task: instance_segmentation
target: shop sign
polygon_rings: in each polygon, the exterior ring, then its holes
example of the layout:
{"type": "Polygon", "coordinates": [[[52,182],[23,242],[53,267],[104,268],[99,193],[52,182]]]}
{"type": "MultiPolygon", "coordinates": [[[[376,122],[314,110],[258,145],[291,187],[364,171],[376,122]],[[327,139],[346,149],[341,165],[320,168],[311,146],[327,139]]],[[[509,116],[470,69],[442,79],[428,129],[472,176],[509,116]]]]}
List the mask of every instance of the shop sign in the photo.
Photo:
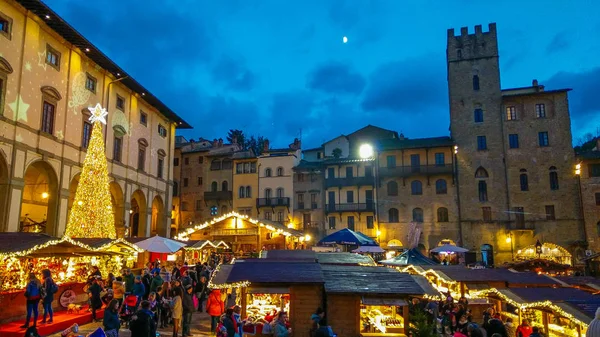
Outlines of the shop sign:
{"type": "Polygon", "coordinates": [[[71,289],[66,289],[68,290],[63,291],[59,298],[59,302],[62,307],[64,308],[68,308],[69,304],[75,303],[77,299],[77,295],[76,292],[71,289]]]}

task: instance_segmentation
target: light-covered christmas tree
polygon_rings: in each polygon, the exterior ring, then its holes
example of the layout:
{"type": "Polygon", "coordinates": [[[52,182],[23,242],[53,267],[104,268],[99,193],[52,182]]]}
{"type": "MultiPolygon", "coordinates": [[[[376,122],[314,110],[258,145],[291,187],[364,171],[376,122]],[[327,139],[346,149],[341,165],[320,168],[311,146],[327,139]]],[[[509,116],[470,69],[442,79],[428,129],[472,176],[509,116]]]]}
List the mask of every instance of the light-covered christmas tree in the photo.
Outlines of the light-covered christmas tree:
{"type": "Polygon", "coordinates": [[[98,104],[94,107],[90,107],[91,116],[89,120],[94,124],[75,197],[67,225],[65,235],[74,238],[116,238],[116,232],[112,207],[106,158],[102,130],[102,124],[106,124],[107,111],[98,104]]]}

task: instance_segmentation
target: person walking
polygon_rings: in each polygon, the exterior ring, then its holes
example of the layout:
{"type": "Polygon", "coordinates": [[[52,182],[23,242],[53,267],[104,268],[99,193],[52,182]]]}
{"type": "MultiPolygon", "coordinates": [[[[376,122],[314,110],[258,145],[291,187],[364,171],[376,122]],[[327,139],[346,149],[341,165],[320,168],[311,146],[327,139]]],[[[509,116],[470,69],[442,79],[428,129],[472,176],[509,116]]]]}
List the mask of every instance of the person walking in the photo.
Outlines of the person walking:
{"type": "Polygon", "coordinates": [[[238,326],[236,320],[234,316],[234,312],[232,308],[227,308],[223,319],[223,326],[226,328],[227,332],[227,336],[236,336],[236,334],[238,330],[238,326]]]}
{"type": "Polygon", "coordinates": [[[194,290],[196,297],[198,300],[198,309],[197,307],[198,312],[202,312],[203,310],[203,302],[204,302],[206,298],[206,293],[205,295],[206,290],[206,286],[207,286],[205,277],[201,276],[199,281],[196,285],[194,290]]]}
{"type": "Polygon", "coordinates": [[[187,337],[192,336],[190,329],[191,322],[192,318],[192,314],[195,310],[193,300],[193,289],[192,285],[187,285],[183,294],[182,299],[182,336],[187,337]]]}
{"type": "Polygon", "coordinates": [[[145,287],[140,276],[136,276],[135,278],[135,282],[133,287],[132,294],[136,296],[137,298],[136,308],[138,307],[142,300],[145,295],[145,287]]]}
{"type": "Polygon", "coordinates": [[[119,314],[118,313],[120,306],[119,301],[113,298],[109,303],[104,313],[103,322],[104,330],[107,337],[118,337],[120,326],[119,314]]]}
{"type": "Polygon", "coordinates": [[[154,276],[150,284],[150,292],[157,292],[158,287],[162,286],[162,285],[164,282],[158,271],[154,271],[154,276]]]}
{"type": "Polygon", "coordinates": [[[33,326],[36,326],[38,315],[38,306],[41,299],[41,288],[42,286],[40,281],[39,281],[34,273],[29,273],[29,281],[26,287],[26,290],[24,294],[27,300],[26,304],[27,308],[27,314],[25,324],[21,328],[26,330],[29,326],[29,322],[31,318],[31,314],[33,313],[33,326]]]}
{"type": "Polygon", "coordinates": [[[125,293],[130,294],[133,292],[133,288],[135,283],[135,277],[131,272],[131,268],[130,270],[129,268],[125,270],[125,274],[123,275],[123,279],[125,283],[125,293]]]}
{"type": "Polygon", "coordinates": [[[518,326],[516,330],[516,336],[519,337],[528,337],[530,336],[532,332],[532,328],[529,324],[529,323],[528,319],[523,319],[521,325],[518,326]]]}
{"type": "Polygon", "coordinates": [[[220,316],[224,313],[224,303],[221,297],[221,293],[219,289],[215,289],[211,291],[206,304],[206,309],[207,313],[211,316],[211,331],[214,332],[219,321],[220,316]]]}
{"type": "Polygon", "coordinates": [[[54,300],[54,295],[58,290],[58,286],[51,277],[51,273],[49,269],[44,269],[42,272],[43,278],[44,278],[42,286],[45,291],[45,295],[42,301],[44,311],[43,318],[41,322],[42,324],[49,323],[53,323],[53,314],[52,303],[54,300]],[[46,319],[47,315],[49,315],[49,319],[47,322],[46,319]]]}
{"type": "Polygon", "coordinates": [[[95,323],[97,321],[96,312],[96,311],[102,307],[102,302],[101,297],[100,295],[102,291],[102,287],[98,284],[98,279],[94,279],[92,282],[91,286],[88,288],[88,292],[90,301],[90,307],[92,314],[92,318],[95,323]]]}
{"type": "Polygon", "coordinates": [[[513,319],[510,317],[509,316],[506,320],[505,327],[507,334],[508,337],[516,337],[516,327],[513,322],[513,319]]]}
{"type": "Polygon", "coordinates": [[[150,287],[152,279],[150,272],[146,271],[148,270],[143,270],[142,283],[144,286],[144,292],[143,299],[147,300],[150,292],[150,287]]]}
{"type": "Polygon", "coordinates": [[[163,265],[160,269],[160,273],[159,273],[164,282],[171,282],[171,273],[167,270],[166,266],[163,265]]]}
{"type": "Polygon", "coordinates": [[[141,308],[133,315],[129,324],[131,332],[131,337],[156,337],[156,325],[154,321],[152,312],[150,310],[150,302],[143,300],[140,305],[141,308]]]}
{"type": "Polygon", "coordinates": [[[118,301],[119,305],[119,308],[122,304],[124,299],[125,289],[125,287],[122,276],[118,276],[115,281],[112,282],[113,298],[114,299],[118,301]]]}
{"type": "Polygon", "coordinates": [[[182,298],[183,292],[182,294],[181,288],[174,288],[173,293],[174,294],[171,307],[172,307],[173,331],[173,337],[178,337],[179,329],[181,322],[183,314],[182,298]]]}
{"type": "Polygon", "coordinates": [[[590,323],[586,331],[585,336],[588,337],[600,337],[600,307],[596,310],[595,315],[595,317],[590,323]]]}

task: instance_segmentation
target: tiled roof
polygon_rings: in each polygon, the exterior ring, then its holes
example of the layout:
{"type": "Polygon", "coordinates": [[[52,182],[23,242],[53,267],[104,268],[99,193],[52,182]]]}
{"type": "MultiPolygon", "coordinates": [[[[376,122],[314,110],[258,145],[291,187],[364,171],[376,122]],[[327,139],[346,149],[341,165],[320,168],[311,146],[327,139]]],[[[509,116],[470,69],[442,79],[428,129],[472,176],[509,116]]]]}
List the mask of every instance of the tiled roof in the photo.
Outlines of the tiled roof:
{"type": "Polygon", "coordinates": [[[293,169],[297,171],[308,170],[313,170],[320,169],[322,165],[322,163],[320,162],[310,162],[312,161],[301,160],[299,164],[293,168],[293,169]]]}
{"type": "Polygon", "coordinates": [[[321,147],[312,148],[308,149],[305,149],[301,152],[309,152],[323,150],[323,149],[322,145],[321,147]]]}
{"type": "Polygon", "coordinates": [[[363,255],[352,253],[322,252],[324,253],[316,253],[316,258],[320,264],[333,265],[356,265],[354,266],[365,265],[375,266],[377,265],[371,257],[367,255],[363,255]]]}
{"type": "Polygon", "coordinates": [[[38,16],[42,21],[76,48],[83,50],[89,47],[90,51],[85,53],[86,56],[107,71],[111,73],[118,78],[122,79],[121,82],[135,93],[140,94],[144,94],[142,99],[154,107],[162,114],[169,119],[176,122],[178,128],[191,128],[191,126],[169,108],[162,102],[116,64],[101,51],[40,0],[17,0],[17,2],[32,13],[38,16]],[[49,15],[50,19],[45,19],[46,15],[49,15]]]}
{"type": "Polygon", "coordinates": [[[581,152],[576,155],[578,158],[585,159],[600,159],[600,151],[596,151],[590,150],[592,151],[587,151],[581,152]]]}
{"type": "Polygon", "coordinates": [[[73,240],[80,242],[93,248],[97,248],[105,245],[110,243],[110,242],[114,241],[113,239],[105,238],[73,238],[73,240]]]}
{"type": "Polygon", "coordinates": [[[271,250],[267,251],[264,251],[262,257],[269,260],[290,261],[296,261],[313,262],[313,263],[317,261],[317,256],[315,252],[311,250],[271,250]]]}
{"type": "Polygon", "coordinates": [[[405,149],[422,148],[445,147],[451,147],[455,145],[454,141],[449,137],[432,137],[430,138],[422,138],[410,139],[406,138],[402,139],[384,139],[379,141],[379,151],[392,150],[405,149]]]}
{"type": "Polygon", "coordinates": [[[373,162],[375,158],[369,158],[365,159],[361,158],[354,158],[351,157],[347,158],[337,158],[327,159],[323,161],[323,165],[344,164],[348,163],[369,162],[373,162]]]}
{"type": "Polygon", "coordinates": [[[251,150],[243,151],[239,151],[234,153],[232,157],[232,159],[236,160],[237,159],[252,159],[257,157],[254,154],[253,150],[249,149],[251,150]]]}
{"type": "Polygon", "coordinates": [[[322,272],[319,264],[315,263],[271,261],[267,259],[250,259],[246,260],[237,260],[229,272],[225,283],[232,283],[246,281],[253,283],[269,283],[292,284],[304,284],[308,283],[317,284],[324,282],[322,272]]]}
{"type": "Polygon", "coordinates": [[[391,268],[379,267],[346,266],[332,265],[321,265],[325,282],[325,289],[327,293],[361,294],[386,295],[423,295],[425,292],[413,278],[410,274],[403,273],[391,268]]]}
{"type": "Polygon", "coordinates": [[[502,96],[505,97],[513,97],[522,96],[537,95],[550,94],[566,92],[573,90],[569,88],[563,88],[565,89],[547,90],[541,91],[523,92],[519,92],[514,94],[510,94],[511,89],[506,89],[502,90],[502,96]]]}

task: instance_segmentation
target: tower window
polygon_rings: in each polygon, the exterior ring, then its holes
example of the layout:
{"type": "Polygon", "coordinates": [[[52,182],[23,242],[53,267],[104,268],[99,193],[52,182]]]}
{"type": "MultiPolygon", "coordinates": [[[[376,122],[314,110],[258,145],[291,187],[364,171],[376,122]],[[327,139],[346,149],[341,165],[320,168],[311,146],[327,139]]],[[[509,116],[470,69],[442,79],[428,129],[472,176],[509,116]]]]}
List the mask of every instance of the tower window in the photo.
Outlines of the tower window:
{"type": "Polygon", "coordinates": [[[549,141],[548,132],[540,132],[538,133],[539,145],[541,147],[545,147],[549,146],[549,141]]]}
{"type": "Polygon", "coordinates": [[[478,151],[488,150],[487,149],[487,147],[486,136],[477,136],[477,147],[478,151]]]}
{"type": "Polygon", "coordinates": [[[411,194],[414,195],[422,195],[422,184],[420,181],[416,180],[411,182],[411,194]]]}
{"type": "Polygon", "coordinates": [[[399,222],[399,214],[398,209],[394,208],[390,208],[388,212],[388,221],[391,223],[395,223],[399,222]]]}
{"type": "Polygon", "coordinates": [[[545,104],[536,104],[535,107],[536,113],[536,117],[539,118],[546,118],[545,104]]]}
{"type": "Polygon", "coordinates": [[[551,190],[558,190],[559,188],[559,183],[557,171],[556,167],[552,166],[550,169],[549,175],[550,187],[551,190]]]}
{"type": "Polygon", "coordinates": [[[460,59],[462,58],[462,50],[458,49],[457,52],[457,58],[460,59]]]}
{"type": "Polygon", "coordinates": [[[480,202],[484,202],[488,201],[487,189],[487,185],[486,181],[482,180],[481,179],[478,183],[479,200],[480,202]]]}
{"type": "Polygon", "coordinates": [[[483,121],[483,110],[479,108],[478,108],[474,110],[474,122],[477,123],[482,123],[483,121]]]}
{"type": "Polygon", "coordinates": [[[528,191],[528,180],[527,171],[523,169],[522,171],[521,169],[520,180],[520,187],[521,191],[528,191]]]}
{"type": "Polygon", "coordinates": [[[446,180],[442,179],[440,179],[436,181],[436,194],[447,194],[447,185],[446,180]]]}
{"type": "Polygon", "coordinates": [[[555,210],[554,205],[546,205],[545,208],[546,216],[546,220],[556,220],[555,214],[555,210]]]}
{"type": "Polygon", "coordinates": [[[478,75],[474,75],[473,78],[473,90],[477,91],[480,90],[480,86],[479,77],[478,75]]]}
{"type": "Polygon", "coordinates": [[[413,218],[413,222],[423,222],[423,210],[420,208],[414,208],[412,212],[413,218]]]}
{"type": "Polygon", "coordinates": [[[518,148],[519,148],[519,143],[518,134],[509,134],[509,148],[513,149],[518,148]]]}
{"type": "Polygon", "coordinates": [[[440,207],[437,211],[438,222],[448,222],[448,209],[444,207],[440,207]]]}
{"type": "Polygon", "coordinates": [[[517,118],[516,107],[514,106],[510,106],[506,107],[506,116],[507,120],[516,120],[517,118]]]}

